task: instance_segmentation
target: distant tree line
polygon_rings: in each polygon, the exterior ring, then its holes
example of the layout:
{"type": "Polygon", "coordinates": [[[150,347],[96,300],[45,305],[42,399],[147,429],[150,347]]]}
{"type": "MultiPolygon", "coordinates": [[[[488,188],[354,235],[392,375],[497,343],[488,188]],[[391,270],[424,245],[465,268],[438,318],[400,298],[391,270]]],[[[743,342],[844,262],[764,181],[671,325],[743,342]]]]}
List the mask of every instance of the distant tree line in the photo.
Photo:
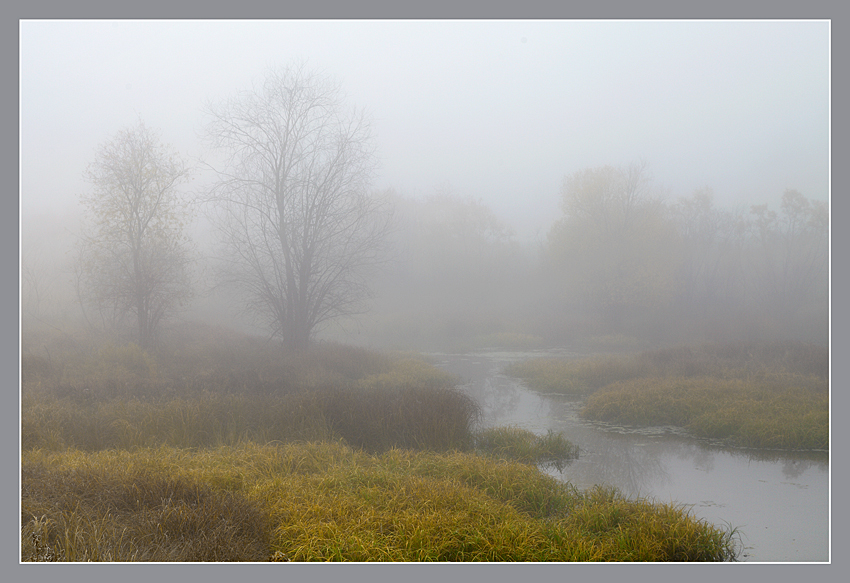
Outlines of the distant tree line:
{"type": "MultiPolygon", "coordinates": [[[[443,191],[422,199],[370,190],[376,160],[369,120],[363,111],[345,107],[336,83],[297,66],[274,69],[254,88],[207,107],[206,139],[218,157],[213,165],[217,180],[198,197],[217,233],[213,284],[230,288],[233,307],[294,351],[306,348],[327,323],[372,311],[378,327],[397,329],[392,341],[419,334],[452,339],[506,332],[535,334],[557,343],[594,335],[621,334],[658,341],[775,337],[825,341],[829,320],[829,212],[827,204],[787,189],[776,211],[765,204],[730,210],[716,207],[710,187],[672,200],[662,196],[645,163],[587,168],[565,175],[560,192],[562,213],[537,249],[518,243],[512,230],[480,200],[443,191]]],[[[74,268],[77,297],[90,326],[126,333],[146,349],[157,343],[159,325],[189,306],[198,289],[192,276],[198,263],[185,229],[194,216],[182,186],[189,178],[189,167],[141,121],[101,146],[85,174],[93,189],[81,197],[88,216],[74,268]]],[[[39,314],[49,290],[32,265],[23,265],[24,312],[39,314]]]]}
{"type": "Polygon", "coordinates": [[[380,284],[375,309],[390,312],[393,328],[430,329],[435,337],[475,336],[503,332],[527,332],[558,343],[581,337],[621,334],[654,341],[687,341],[721,339],[795,338],[826,342],[828,327],[828,208],[826,202],[808,199],[796,190],[787,189],[776,212],[761,204],[747,209],[718,209],[710,188],[699,189],[690,196],[667,200],[653,182],[645,162],[622,168],[607,166],[580,170],[565,177],[561,189],[562,213],[537,249],[518,243],[510,226],[502,222],[479,200],[443,194],[420,198],[393,195],[399,225],[392,247],[398,251],[395,263],[380,284]]]}
{"type": "Polygon", "coordinates": [[[605,331],[655,335],[661,340],[683,334],[693,337],[796,336],[825,338],[828,315],[828,207],[825,201],[810,200],[794,189],[785,190],[778,213],[765,204],[753,206],[747,211],[716,208],[711,189],[699,189],[690,196],[666,201],[654,189],[645,164],[634,164],[626,168],[601,167],[588,169],[566,176],[561,190],[563,217],[552,227],[544,251],[544,262],[552,277],[549,283],[559,290],[572,314],[590,314],[605,331]]]}

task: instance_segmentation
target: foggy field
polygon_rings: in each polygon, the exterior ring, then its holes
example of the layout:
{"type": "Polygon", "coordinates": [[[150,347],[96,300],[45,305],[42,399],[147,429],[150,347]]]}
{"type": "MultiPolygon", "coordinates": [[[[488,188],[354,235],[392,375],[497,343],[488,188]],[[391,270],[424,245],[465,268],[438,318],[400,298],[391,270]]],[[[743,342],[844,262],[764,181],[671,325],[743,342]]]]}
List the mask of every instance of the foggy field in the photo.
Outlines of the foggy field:
{"type": "MultiPolygon", "coordinates": [[[[675,482],[662,470],[675,448],[654,447],[666,438],[686,440],[683,448],[772,450],[779,458],[770,474],[828,473],[831,392],[830,21],[404,20],[137,21],[21,20],[20,25],[20,405],[22,561],[726,561],[745,557],[735,516],[711,523],[692,512],[698,502],[639,498],[642,475],[675,482]],[[580,491],[569,478],[570,464],[593,470],[580,491]]],[[[812,532],[823,533],[825,497],[813,487],[802,507],[812,532]]],[[[824,556],[820,537],[797,554],[793,539],[757,556],[824,556]]],[[[739,477],[726,473],[711,498],[725,496],[739,477]]]]}
{"type": "Polygon", "coordinates": [[[514,428],[476,429],[477,403],[453,388],[457,381],[411,353],[380,353],[338,345],[323,345],[298,354],[271,352],[255,339],[226,336],[215,342],[209,330],[190,347],[150,354],[134,346],[100,348],[87,356],[67,356],[59,361],[26,355],[22,362],[22,560],[123,561],[409,560],[414,561],[722,560],[735,558],[734,534],[699,521],[681,507],[627,499],[605,487],[584,492],[544,475],[535,464],[567,465],[579,450],[555,433],[542,436],[514,428]]]}

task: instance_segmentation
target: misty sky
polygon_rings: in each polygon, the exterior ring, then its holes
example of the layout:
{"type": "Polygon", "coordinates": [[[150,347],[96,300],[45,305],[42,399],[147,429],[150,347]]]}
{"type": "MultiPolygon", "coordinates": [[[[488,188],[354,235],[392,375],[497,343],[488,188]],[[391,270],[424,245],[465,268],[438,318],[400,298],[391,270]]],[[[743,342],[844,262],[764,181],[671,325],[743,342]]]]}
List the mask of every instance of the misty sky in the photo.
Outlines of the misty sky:
{"type": "Polygon", "coordinates": [[[339,80],[350,105],[364,107],[373,118],[381,165],[374,188],[393,188],[402,194],[425,195],[441,190],[482,199],[524,239],[540,239],[560,213],[558,191],[564,175],[586,167],[646,160],[658,185],[668,188],[671,197],[690,195],[697,187],[712,186],[719,204],[729,207],[767,202],[776,209],[783,190],[794,187],[810,198],[827,199],[829,184],[829,22],[822,21],[22,21],[20,25],[21,131],[21,192],[24,229],[28,214],[73,207],[87,186],[80,177],[99,145],[141,119],[191,161],[205,155],[197,134],[204,122],[204,102],[224,99],[260,80],[269,66],[305,61],[311,69],[323,71],[339,80]]]}

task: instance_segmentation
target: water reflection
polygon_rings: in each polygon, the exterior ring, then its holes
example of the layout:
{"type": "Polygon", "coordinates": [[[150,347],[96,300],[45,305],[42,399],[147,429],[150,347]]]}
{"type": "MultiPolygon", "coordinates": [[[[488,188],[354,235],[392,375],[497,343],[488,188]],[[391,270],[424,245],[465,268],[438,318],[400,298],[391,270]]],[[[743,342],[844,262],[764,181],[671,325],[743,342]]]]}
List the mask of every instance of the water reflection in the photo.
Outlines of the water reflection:
{"type": "Polygon", "coordinates": [[[590,447],[581,446],[579,461],[557,473],[551,471],[547,472],[580,487],[587,487],[597,484],[616,485],[623,493],[638,498],[670,482],[670,477],[660,458],[641,444],[627,445],[613,443],[606,441],[590,447]]]}

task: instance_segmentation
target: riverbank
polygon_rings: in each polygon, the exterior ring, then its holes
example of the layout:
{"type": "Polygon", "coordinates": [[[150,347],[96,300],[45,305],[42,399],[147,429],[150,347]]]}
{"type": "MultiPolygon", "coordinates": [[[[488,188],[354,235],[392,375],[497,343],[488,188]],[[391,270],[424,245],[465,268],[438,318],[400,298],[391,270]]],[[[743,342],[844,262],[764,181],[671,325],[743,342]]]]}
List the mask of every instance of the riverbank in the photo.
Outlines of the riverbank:
{"type": "Polygon", "coordinates": [[[698,437],[727,440],[732,445],[751,448],[829,450],[829,349],[798,343],[765,343],[761,344],[719,344],[651,351],[630,355],[609,355],[575,359],[557,358],[532,359],[512,364],[504,372],[524,380],[532,389],[542,392],[587,397],[580,414],[585,419],[638,427],[657,426],[678,426],[698,437]]]}

